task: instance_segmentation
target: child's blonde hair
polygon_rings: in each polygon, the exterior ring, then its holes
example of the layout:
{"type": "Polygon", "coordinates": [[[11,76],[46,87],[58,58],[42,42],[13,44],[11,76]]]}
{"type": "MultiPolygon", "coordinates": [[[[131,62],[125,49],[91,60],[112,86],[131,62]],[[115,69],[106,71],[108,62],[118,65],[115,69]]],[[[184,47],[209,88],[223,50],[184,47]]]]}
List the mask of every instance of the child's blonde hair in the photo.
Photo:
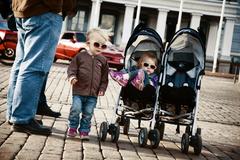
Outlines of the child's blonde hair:
{"type": "Polygon", "coordinates": [[[150,52],[145,52],[144,54],[143,52],[143,56],[142,54],[140,58],[138,61],[137,65],[140,69],[142,66],[142,62],[143,64],[144,59],[148,58],[152,59],[155,63],[156,68],[157,66],[158,61],[156,55],[154,53],[150,52]]]}
{"type": "Polygon", "coordinates": [[[109,41],[109,35],[104,31],[98,28],[94,28],[90,30],[89,30],[86,35],[86,39],[88,42],[91,38],[92,40],[92,37],[95,36],[93,35],[97,33],[99,35],[106,41],[109,41]]]}

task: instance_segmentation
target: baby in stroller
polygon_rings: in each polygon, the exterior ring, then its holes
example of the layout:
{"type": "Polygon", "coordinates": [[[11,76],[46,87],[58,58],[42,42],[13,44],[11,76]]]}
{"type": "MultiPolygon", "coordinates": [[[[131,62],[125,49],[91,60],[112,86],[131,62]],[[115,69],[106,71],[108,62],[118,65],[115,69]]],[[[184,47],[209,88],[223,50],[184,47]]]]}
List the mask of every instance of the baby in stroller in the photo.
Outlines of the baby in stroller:
{"type": "Polygon", "coordinates": [[[155,90],[157,86],[158,80],[158,76],[156,73],[158,62],[156,55],[154,53],[147,51],[148,52],[143,52],[139,59],[137,60],[137,64],[133,66],[128,69],[121,69],[123,70],[117,72],[111,71],[110,72],[110,76],[122,86],[123,86],[122,95],[124,100],[124,104],[133,108],[131,109],[137,110],[142,109],[146,107],[151,107],[151,102],[152,104],[155,100],[155,90]],[[141,106],[138,105],[140,104],[141,106]]]}
{"type": "Polygon", "coordinates": [[[111,136],[111,142],[117,142],[119,137],[120,131],[120,126],[123,126],[123,133],[127,135],[129,130],[130,124],[130,119],[138,120],[138,127],[140,130],[138,137],[142,137],[143,132],[149,135],[142,143],[141,138],[139,138],[139,145],[144,147],[147,143],[148,138],[149,139],[153,148],[158,147],[159,141],[159,132],[155,129],[153,127],[149,128],[149,134],[146,127],[141,128],[140,129],[140,124],[141,120],[149,121],[152,127],[155,123],[156,113],[158,109],[158,105],[156,105],[157,99],[157,90],[159,82],[160,64],[164,50],[161,38],[155,30],[148,27],[140,23],[134,30],[132,34],[127,43],[124,54],[124,69],[118,72],[110,71],[110,76],[122,86],[115,107],[113,111],[114,112],[110,123],[106,122],[102,122],[100,126],[100,140],[105,141],[108,132],[111,136]]]}

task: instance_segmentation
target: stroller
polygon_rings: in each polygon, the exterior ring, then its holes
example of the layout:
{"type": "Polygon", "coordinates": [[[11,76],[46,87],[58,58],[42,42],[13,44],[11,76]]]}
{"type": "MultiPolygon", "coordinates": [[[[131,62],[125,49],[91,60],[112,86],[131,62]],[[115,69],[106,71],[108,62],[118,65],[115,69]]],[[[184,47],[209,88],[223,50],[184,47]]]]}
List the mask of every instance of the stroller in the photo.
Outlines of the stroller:
{"type": "Polygon", "coordinates": [[[159,83],[160,81],[159,89],[158,87],[159,93],[157,98],[159,101],[159,111],[157,115],[155,126],[160,132],[160,139],[164,139],[163,138],[165,123],[176,124],[177,126],[176,132],[180,134],[180,125],[186,126],[185,132],[182,136],[181,145],[181,151],[184,153],[188,153],[189,145],[191,145],[194,149],[194,153],[198,155],[201,153],[202,145],[201,132],[201,128],[196,128],[197,115],[198,109],[199,96],[199,92],[201,84],[201,79],[204,74],[205,64],[205,47],[200,33],[190,28],[183,28],[176,33],[171,41],[167,46],[165,54],[163,55],[160,78],[159,83]]]}
{"type": "MultiPolygon", "coordinates": [[[[156,97],[156,89],[152,86],[145,87],[142,92],[133,87],[131,83],[129,83],[124,87],[122,87],[114,110],[113,116],[114,122],[109,125],[107,122],[102,122],[100,128],[100,140],[105,141],[108,132],[111,136],[111,142],[117,142],[119,137],[120,131],[120,126],[123,126],[123,133],[128,134],[130,123],[130,119],[135,119],[139,120],[139,129],[141,120],[154,121],[156,112],[158,106],[155,105],[156,97]]],[[[128,70],[132,67],[136,65],[142,54],[146,52],[150,52],[154,54],[157,58],[158,62],[158,68],[159,68],[161,61],[162,56],[164,49],[161,38],[156,31],[150,28],[146,27],[140,23],[134,30],[129,40],[125,49],[124,68],[128,70]]],[[[147,132],[147,128],[142,129],[147,134],[151,142],[151,146],[154,148],[158,147],[160,141],[159,136],[158,130],[153,128],[148,134],[147,132]]],[[[147,143],[147,139],[143,142],[139,141],[140,146],[147,143]]],[[[159,76],[159,70],[157,75],[159,76]]],[[[143,140],[140,137],[139,140],[143,140]]],[[[141,137],[141,134],[138,135],[141,137]]]]}

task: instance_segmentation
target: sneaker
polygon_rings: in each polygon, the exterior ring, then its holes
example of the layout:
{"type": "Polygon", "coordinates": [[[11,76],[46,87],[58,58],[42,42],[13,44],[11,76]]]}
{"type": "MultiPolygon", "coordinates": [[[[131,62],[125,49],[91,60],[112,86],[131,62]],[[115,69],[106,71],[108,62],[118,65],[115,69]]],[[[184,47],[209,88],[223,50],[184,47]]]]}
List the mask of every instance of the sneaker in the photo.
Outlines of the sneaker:
{"type": "Polygon", "coordinates": [[[144,86],[144,82],[145,76],[144,71],[140,70],[137,75],[131,82],[132,85],[139,90],[142,91],[144,86]]]}
{"type": "Polygon", "coordinates": [[[120,84],[118,85],[125,86],[126,86],[128,82],[128,80],[123,78],[123,73],[122,72],[118,72],[110,71],[109,73],[112,79],[118,82],[120,84]]]}
{"type": "Polygon", "coordinates": [[[80,139],[83,140],[89,140],[89,137],[88,132],[80,132],[80,139]]]}
{"type": "Polygon", "coordinates": [[[70,137],[75,137],[77,134],[77,129],[75,128],[69,128],[68,131],[67,136],[70,137]]]}

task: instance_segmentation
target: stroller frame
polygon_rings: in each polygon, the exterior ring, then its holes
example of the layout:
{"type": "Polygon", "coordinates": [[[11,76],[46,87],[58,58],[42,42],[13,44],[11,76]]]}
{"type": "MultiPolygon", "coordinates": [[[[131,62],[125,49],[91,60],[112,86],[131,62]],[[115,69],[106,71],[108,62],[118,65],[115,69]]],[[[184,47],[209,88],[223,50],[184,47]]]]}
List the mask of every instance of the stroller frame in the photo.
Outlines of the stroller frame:
{"type": "MultiPolygon", "coordinates": [[[[181,146],[181,151],[184,153],[188,153],[188,151],[189,145],[193,146],[194,150],[194,153],[198,155],[201,153],[202,145],[201,132],[201,128],[197,128],[197,115],[199,108],[199,99],[201,80],[204,74],[205,64],[202,62],[203,67],[200,69],[196,78],[194,89],[195,93],[195,97],[194,106],[191,106],[188,104],[183,104],[171,103],[169,104],[173,104],[177,111],[177,107],[181,107],[181,105],[187,105],[189,110],[190,107],[193,107],[191,112],[189,112],[181,114],[180,113],[176,116],[174,118],[174,114],[163,109],[163,105],[161,104],[159,105],[158,118],[156,123],[156,127],[161,129],[159,129],[159,130],[161,137],[161,139],[163,139],[164,129],[164,124],[167,123],[172,124],[176,124],[177,126],[177,130],[176,128],[177,133],[180,133],[180,125],[182,125],[186,126],[185,132],[182,137],[181,146]]],[[[201,47],[203,55],[202,55],[205,61],[205,48],[203,42],[202,42],[200,33],[190,28],[183,28],[177,32],[171,41],[168,45],[165,53],[162,59],[162,69],[161,75],[159,81],[160,85],[159,86],[159,93],[164,84],[165,85],[166,85],[167,67],[169,52],[171,52],[171,48],[170,47],[173,42],[177,39],[177,37],[182,35],[183,34],[188,34],[193,37],[197,39],[201,47]]],[[[160,97],[160,94],[156,95],[160,97]]],[[[166,102],[164,102],[168,104],[170,103],[166,102]]],[[[174,53],[173,50],[172,53],[174,53]]],[[[159,99],[159,97],[156,98],[159,99]]]]}
{"type": "MultiPolygon", "coordinates": [[[[156,120],[155,119],[158,110],[157,99],[152,103],[152,107],[155,107],[153,108],[148,108],[135,111],[128,106],[124,104],[123,99],[121,95],[123,88],[121,88],[116,104],[114,108],[110,124],[106,122],[102,122],[101,126],[100,127],[100,137],[102,141],[105,141],[108,132],[111,136],[111,141],[113,142],[117,142],[119,137],[119,134],[120,126],[123,126],[123,132],[124,134],[128,134],[128,132],[130,124],[130,119],[135,119],[139,120],[138,123],[140,130],[138,138],[139,145],[142,147],[147,145],[147,140],[149,139],[151,143],[151,147],[154,148],[158,147],[160,140],[160,136],[158,130],[154,128],[156,120]],[[147,128],[140,128],[141,119],[142,120],[149,120],[150,122],[150,130],[149,133],[147,128]],[[151,113],[144,117],[136,117],[136,115],[140,114],[144,114],[145,112],[149,112],[151,113]],[[127,111],[126,109],[131,109],[127,111]]],[[[130,60],[133,60],[133,57],[127,55],[128,51],[132,44],[134,42],[137,40],[138,36],[148,36],[153,38],[155,40],[151,43],[155,42],[158,47],[157,46],[158,52],[156,52],[156,53],[157,58],[161,58],[164,51],[162,42],[161,38],[156,31],[152,29],[145,26],[144,24],[140,23],[134,30],[127,44],[125,51],[125,60],[124,58],[125,69],[128,68],[128,64],[125,62],[130,62],[130,60]],[[162,54],[160,55],[157,54],[157,53],[162,54]]],[[[146,38],[146,42],[150,42],[152,41],[146,38]]],[[[157,93],[156,90],[155,88],[155,93],[157,93]]],[[[161,59],[158,61],[161,62],[161,59]]],[[[140,40],[139,45],[141,41],[140,40]]],[[[131,55],[133,54],[132,52],[131,55]]]]}

